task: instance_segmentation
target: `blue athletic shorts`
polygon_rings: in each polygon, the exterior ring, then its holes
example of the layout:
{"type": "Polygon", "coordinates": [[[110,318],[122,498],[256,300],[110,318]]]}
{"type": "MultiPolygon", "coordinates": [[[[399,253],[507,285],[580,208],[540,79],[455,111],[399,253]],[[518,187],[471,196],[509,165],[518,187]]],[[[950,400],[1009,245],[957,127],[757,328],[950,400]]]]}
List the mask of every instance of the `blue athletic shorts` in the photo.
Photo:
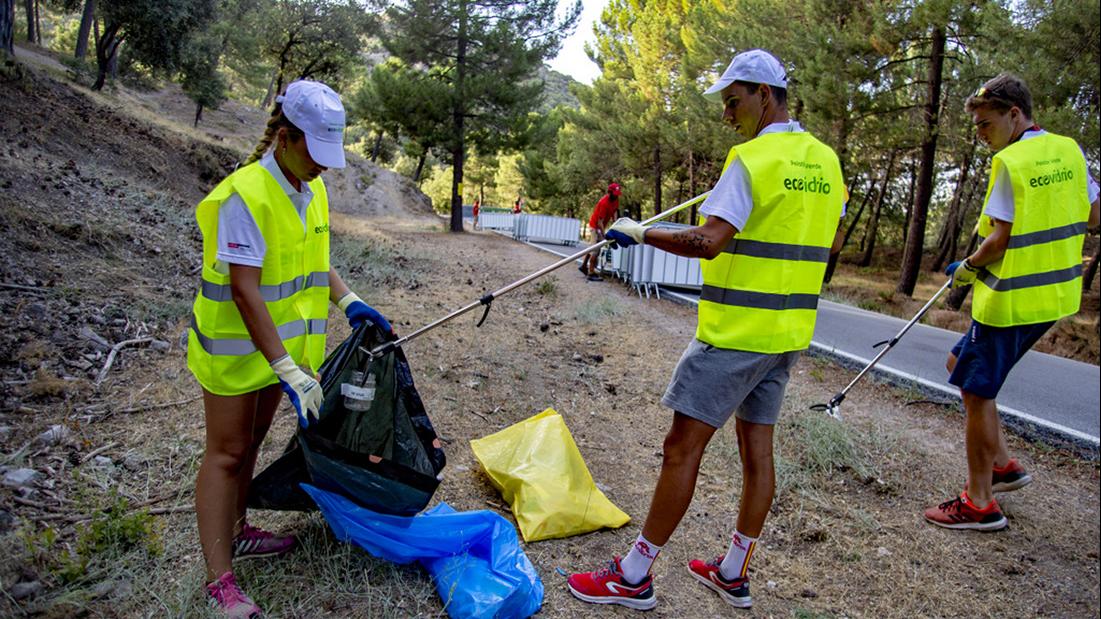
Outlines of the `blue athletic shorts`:
{"type": "Polygon", "coordinates": [[[977,396],[988,399],[995,399],[1010,371],[1021,358],[1044,334],[1055,322],[1051,322],[1005,327],[995,327],[982,324],[973,320],[971,326],[950,352],[958,359],[956,365],[949,378],[949,383],[977,396]]]}

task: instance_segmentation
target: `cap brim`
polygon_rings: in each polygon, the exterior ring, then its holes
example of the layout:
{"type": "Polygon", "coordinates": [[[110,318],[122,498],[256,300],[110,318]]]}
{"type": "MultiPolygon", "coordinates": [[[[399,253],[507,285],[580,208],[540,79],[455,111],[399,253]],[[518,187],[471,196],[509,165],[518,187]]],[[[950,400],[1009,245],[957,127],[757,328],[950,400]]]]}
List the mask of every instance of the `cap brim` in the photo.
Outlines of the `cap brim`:
{"type": "Polygon", "coordinates": [[[345,155],[342,141],[334,142],[326,141],[306,134],[307,149],[312,159],[318,164],[327,168],[344,168],[346,165],[345,155]]]}
{"type": "Polygon", "coordinates": [[[722,91],[728,86],[736,80],[729,78],[722,78],[709,88],[703,93],[704,98],[716,102],[722,102],[722,91]]]}

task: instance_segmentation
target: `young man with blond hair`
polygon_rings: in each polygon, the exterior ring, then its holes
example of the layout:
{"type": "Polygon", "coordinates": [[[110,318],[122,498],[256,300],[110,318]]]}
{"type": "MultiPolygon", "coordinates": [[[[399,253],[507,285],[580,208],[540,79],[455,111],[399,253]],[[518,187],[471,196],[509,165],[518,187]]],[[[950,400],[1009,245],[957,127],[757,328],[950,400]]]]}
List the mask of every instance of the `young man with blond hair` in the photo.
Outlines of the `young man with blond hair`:
{"type": "Polygon", "coordinates": [[[978,233],[985,238],[973,254],[947,267],[954,286],[973,285],[972,324],[948,356],[949,382],[960,388],[966,414],[966,448],[969,473],[964,490],[957,496],[925,511],[925,518],[931,523],[945,528],[995,531],[1008,525],[993,493],[1017,490],[1033,481],[1023,467],[1009,456],[995,400],[1011,369],[1057,320],[1078,312],[1082,288],[1082,249],[1085,231],[1098,225],[1098,186],[1088,173],[1084,155],[1073,139],[1046,132],[1033,122],[1031,93],[1024,82],[1012,74],[1002,74],[987,82],[965,102],[980,139],[996,152],[978,233]]]}

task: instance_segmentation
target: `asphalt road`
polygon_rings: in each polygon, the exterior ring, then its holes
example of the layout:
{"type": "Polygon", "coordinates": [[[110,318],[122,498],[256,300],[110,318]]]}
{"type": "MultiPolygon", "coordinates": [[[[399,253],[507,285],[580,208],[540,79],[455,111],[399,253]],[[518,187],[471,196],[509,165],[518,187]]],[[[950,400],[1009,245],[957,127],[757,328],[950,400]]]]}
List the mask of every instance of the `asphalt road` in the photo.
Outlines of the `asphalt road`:
{"type": "MultiPolygon", "coordinates": [[[[1042,435],[1064,440],[1096,450],[1101,443],[1101,369],[1097,366],[1030,350],[1014,368],[998,397],[999,409],[1008,420],[1042,435]]],[[[840,358],[858,366],[865,366],[879,351],[872,346],[897,334],[908,321],[821,299],[812,347],[822,353],[840,358]]],[[[962,334],[917,323],[877,365],[875,370],[895,380],[909,381],[958,401],[959,391],[948,383],[944,365],[947,354],[962,334]]],[[[584,245],[572,247],[551,244],[529,243],[536,247],[563,257],[578,252],[584,245]]],[[[662,290],[662,297],[672,297],[681,302],[695,304],[699,295],[691,292],[662,290]]]]}

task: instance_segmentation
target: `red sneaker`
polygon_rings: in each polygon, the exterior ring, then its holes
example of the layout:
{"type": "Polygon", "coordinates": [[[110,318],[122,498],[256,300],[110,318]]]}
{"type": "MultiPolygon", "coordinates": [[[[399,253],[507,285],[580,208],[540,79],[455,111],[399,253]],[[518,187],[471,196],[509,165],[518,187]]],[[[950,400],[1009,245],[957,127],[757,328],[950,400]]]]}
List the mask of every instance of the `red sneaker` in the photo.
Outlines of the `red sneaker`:
{"type": "Polygon", "coordinates": [[[924,514],[925,519],[935,525],[952,529],[971,529],[983,531],[994,531],[1004,529],[1008,524],[995,499],[991,501],[985,508],[979,508],[972,503],[965,491],[957,497],[942,503],[936,507],[928,508],[924,514]]]}
{"type": "Polygon", "coordinates": [[[615,557],[606,568],[586,573],[577,573],[570,575],[567,582],[569,590],[574,596],[586,602],[598,604],[617,604],[638,610],[651,610],[657,605],[652,585],[652,576],[648,574],[644,580],[636,584],[629,583],[623,578],[619,557],[615,557]]]}
{"type": "Polygon", "coordinates": [[[720,565],[724,557],[720,556],[710,562],[706,562],[699,560],[692,560],[687,567],[690,574],[705,586],[719,594],[722,599],[732,606],[739,608],[750,608],[752,604],[749,588],[749,577],[744,577],[727,580],[721,574],[720,565]]]}
{"type": "Polygon", "coordinates": [[[1016,459],[1010,459],[1004,468],[1000,468],[995,467],[992,474],[993,492],[1005,492],[1014,491],[1024,487],[1032,482],[1032,478],[1020,464],[1016,459]]]}

